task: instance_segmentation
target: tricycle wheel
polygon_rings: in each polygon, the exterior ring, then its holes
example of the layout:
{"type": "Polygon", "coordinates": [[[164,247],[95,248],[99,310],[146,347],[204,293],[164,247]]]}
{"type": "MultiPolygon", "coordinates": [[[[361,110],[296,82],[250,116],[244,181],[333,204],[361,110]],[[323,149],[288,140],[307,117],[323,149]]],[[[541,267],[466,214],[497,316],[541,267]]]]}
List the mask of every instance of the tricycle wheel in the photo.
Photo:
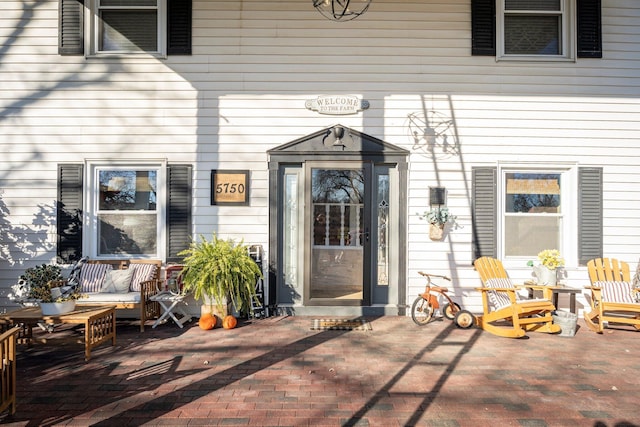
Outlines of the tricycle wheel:
{"type": "Polygon", "coordinates": [[[434,310],[433,306],[425,299],[421,296],[418,296],[414,301],[412,305],[411,312],[411,316],[414,323],[420,326],[426,325],[431,319],[433,314],[434,310]]]}
{"type": "Polygon", "coordinates": [[[443,314],[447,319],[452,320],[455,318],[456,313],[460,311],[460,306],[456,303],[448,303],[444,305],[443,310],[443,314]]]}
{"type": "Polygon", "coordinates": [[[455,315],[454,322],[458,327],[463,329],[467,329],[471,327],[476,323],[474,315],[470,312],[466,310],[461,310],[455,315]]]}

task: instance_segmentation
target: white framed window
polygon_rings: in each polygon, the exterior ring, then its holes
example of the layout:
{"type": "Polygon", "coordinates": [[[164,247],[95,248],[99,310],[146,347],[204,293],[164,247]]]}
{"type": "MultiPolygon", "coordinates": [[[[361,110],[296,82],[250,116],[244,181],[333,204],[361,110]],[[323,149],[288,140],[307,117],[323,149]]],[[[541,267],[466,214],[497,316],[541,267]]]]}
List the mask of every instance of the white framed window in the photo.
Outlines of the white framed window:
{"type": "Polygon", "coordinates": [[[573,60],[575,56],[575,32],[573,24],[575,20],[575,0],[497,0],[497,35],[498,47],[497,58],[503,60],[507,59],[542,60],[573,60]]]}
{"type": "Polygon", "coordinates": [[[558,249],[566,260],[568,265],[575,265],[577,258],[577,228],[575,222],[570,219],[575,217],[578,202],[575,189],[575,171],[570,168],[558,168],[540,169],[516,167],[503,167],[500,171],[499,187],[500,201],[500,234],[499,245],[502,258],[506,261],[512,261],[514,265],[524,266],[528,260],[535,260],[539,252],[546,249],[558,249]]]}
{"type": "Polygon", "coordinates": [[[162,258],[165,251],[165,190],[166,186],[165,165],[159,164],[92,164],[87,169],[90,174],[86,191],[88,204],[86,209],[88,226],[84,228],[83,238],[85,250],[83,252],[93,258],[162,258]]]}
{"type": "Polygon", "coordinates": [[[90,7],[86,9],[89,15],[87,20],[89,35],[86,39],[89,46],[85,50],[90,56],[97,55],[113,55],[148,54],[164,57],[166,53],[166,0],[90,0],[90,7]]]}

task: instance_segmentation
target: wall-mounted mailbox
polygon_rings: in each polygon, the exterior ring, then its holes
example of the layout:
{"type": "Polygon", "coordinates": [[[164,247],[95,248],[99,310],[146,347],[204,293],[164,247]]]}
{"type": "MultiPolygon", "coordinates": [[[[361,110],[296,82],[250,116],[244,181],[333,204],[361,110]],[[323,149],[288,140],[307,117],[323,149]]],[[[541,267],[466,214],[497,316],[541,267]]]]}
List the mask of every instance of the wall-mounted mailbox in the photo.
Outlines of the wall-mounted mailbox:
{"type": "Polygon", "coordinates": [[[439,206],[446,205],[446,187],[429,187],[429,200],[430,206],[439,206]]]}

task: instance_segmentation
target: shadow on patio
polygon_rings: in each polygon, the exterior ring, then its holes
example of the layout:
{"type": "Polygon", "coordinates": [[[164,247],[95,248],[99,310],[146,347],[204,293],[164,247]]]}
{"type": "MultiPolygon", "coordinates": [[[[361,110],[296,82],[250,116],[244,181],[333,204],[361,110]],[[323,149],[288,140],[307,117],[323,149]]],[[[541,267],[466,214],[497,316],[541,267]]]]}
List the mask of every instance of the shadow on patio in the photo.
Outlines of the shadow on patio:
{"type": "Polygon", "coordinates": [[[311,317],[274,317],[248,323],[234,330],[203,331],[194,324],[181,330],[171,323],[140,334],[136,326],[119,322],[117,347],[103,346],[96,349],[90,362],[84,363],[80,345],[35,344],[30,350],[21,346],[18,364],[18,410],[14,418],[3,418],[2,423],[16,426],[55,425],[313,425],[374,426],[413,425],[496,426],[507,422],[523,425],[632,425],[639,420],[634,392],[640,367],[634,357],[640,350],[640,341],[632,331],[616,330],[601,336],[582,329],[573,339],[534,333],[529,340],[513,340],[493,336],[478,329],[460,330],[445,320],[420,328],[404,317],[384,317],[371,320],[372,331],[311,331],[311,317]],[[595,360],[589,352],[606,352],[608,358],[595,360]]]}

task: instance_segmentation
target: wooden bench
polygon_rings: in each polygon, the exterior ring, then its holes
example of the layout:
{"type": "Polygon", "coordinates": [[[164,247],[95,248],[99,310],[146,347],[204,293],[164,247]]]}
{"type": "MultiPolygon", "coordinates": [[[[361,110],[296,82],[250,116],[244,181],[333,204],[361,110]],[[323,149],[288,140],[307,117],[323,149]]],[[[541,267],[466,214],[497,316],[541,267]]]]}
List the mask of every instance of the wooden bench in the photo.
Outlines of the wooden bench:
{"type": "Polygon", "coordinates": [[[9,408],[9,413],[13,415],[16,411],[16,340],[20,327],[16,326],[0,335],[0,357],[2,361],[0,383],[1,388],[0,409],[0,413],[9,408]]]}
{"type": "MultiPolygon", "coordinates": [[[[135,290],[129,289],[129,291],[120,293],[88,292],[82,290],[83,296],[76,303],[86,306],[113,306],[117,309],[136,309],[139,311],[140,323],[140,331],[143,332],[146,321],[157,318],[160,314],[160,309],[158,303],[149,298],[158,292],[161,272],[162,260],[138,259],[120,259],[118,260],[88,260],[83,269],[86,265],[99,264],[107,264],[111,265],[112,269],[119,270],[148,266],[152,266],[152,273],[149,279],[131,285],[136,288],[139,284],[139,290],[135,290]]],[[[136,276],[134,271],[134,281],[136,276]]]]}

